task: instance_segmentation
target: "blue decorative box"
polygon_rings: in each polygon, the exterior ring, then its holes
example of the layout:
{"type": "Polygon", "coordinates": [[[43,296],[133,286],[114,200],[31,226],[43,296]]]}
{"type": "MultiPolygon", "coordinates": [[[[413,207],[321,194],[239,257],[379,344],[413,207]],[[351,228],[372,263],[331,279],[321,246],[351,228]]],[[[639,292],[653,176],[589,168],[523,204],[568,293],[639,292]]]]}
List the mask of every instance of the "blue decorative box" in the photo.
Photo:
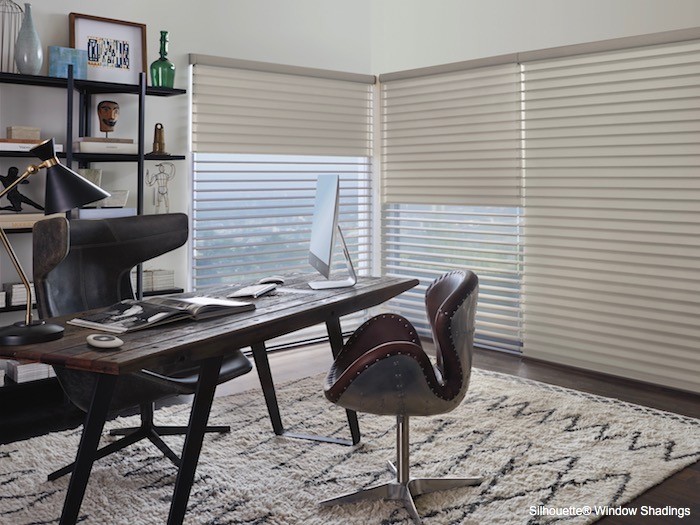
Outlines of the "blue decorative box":
{"type": "Polygon", "coordinates": [[[57,46],[48,46],[49,65],[48,70],[48,75],[54,77],[68,78],[68,65],[73,65],[73,77],[76,79],[87,79],[87,51],[76,49],[57,46]]]}

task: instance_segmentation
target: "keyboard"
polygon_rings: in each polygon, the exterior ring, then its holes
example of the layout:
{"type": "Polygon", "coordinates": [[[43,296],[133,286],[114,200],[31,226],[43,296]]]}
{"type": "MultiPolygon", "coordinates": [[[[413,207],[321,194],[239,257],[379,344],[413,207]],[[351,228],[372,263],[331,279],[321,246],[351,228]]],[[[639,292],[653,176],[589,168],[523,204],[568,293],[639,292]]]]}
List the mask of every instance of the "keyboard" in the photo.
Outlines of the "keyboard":
{"type": "Polygon", "coordinates": [[[266,284],[258,284],[254,285],[246,286],[228,294],[227,293],[227,297],[232,298],[250,297],[255,298],[259,297],[276,289],[277,285],[273,283],[268,283],[266,284]]]}

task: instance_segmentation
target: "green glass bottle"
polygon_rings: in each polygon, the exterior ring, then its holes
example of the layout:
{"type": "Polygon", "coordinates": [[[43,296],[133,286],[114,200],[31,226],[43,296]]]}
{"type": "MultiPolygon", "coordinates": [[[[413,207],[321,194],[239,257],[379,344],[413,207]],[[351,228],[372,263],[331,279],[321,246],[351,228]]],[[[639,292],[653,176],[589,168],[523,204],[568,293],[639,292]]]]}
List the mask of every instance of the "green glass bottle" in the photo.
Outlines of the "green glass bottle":
{"type": "Polygon", "coordinates": [[[167,59],[168,45],[168,31],[160,31],[160,58],[153,62],[150,67],[152,86],[157,87],[162,87],[173,88],[174,84],[175,68],[174,64],[167,59]]]}

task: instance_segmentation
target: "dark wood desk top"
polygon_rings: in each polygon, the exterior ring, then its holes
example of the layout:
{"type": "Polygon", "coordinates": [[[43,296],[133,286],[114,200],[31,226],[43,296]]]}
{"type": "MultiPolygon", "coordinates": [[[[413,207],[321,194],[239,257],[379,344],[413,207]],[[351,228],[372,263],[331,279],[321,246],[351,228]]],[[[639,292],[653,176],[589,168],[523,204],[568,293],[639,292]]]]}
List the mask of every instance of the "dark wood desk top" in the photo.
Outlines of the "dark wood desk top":
{"type": "Polygon", "coordinates": [[[315,276],[301,276],[289,281],[274,293],[253,300],[256,304],[256,310],[202,321],[182,321],[120,335],[125,344],[117,350],[96,350],[86,344],[86,336],[94,330],[64,324],[76,314],[50,320],[66,326],[64,338],[55,341],[34,345],[14,346],[0,346],[0,357],[26,359],[83,370],[109,374],[126,374],[155,364],[175,362],[183,357],[201,359],[225,354],[233,348],[241,348],[345,315],[378,305],[417,285],[418,280],[388,277],[362,277],[353,288],[313,291],[305,283],[315,276]]]}

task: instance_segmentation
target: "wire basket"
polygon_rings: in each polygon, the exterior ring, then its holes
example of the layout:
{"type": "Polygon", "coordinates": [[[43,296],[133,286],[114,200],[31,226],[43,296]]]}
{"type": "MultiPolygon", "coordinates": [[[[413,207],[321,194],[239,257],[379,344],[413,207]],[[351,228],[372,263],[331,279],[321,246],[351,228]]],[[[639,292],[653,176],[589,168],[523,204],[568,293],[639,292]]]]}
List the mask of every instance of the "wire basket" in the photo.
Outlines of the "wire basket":
{"type": "Polygon", "coordinates": [[[0,0],[0,72],[5,72],[18,73],[14,56],[16,40],[20,30],[23,16],[23,10],[19,5],[11,0],[0,0]]]}

